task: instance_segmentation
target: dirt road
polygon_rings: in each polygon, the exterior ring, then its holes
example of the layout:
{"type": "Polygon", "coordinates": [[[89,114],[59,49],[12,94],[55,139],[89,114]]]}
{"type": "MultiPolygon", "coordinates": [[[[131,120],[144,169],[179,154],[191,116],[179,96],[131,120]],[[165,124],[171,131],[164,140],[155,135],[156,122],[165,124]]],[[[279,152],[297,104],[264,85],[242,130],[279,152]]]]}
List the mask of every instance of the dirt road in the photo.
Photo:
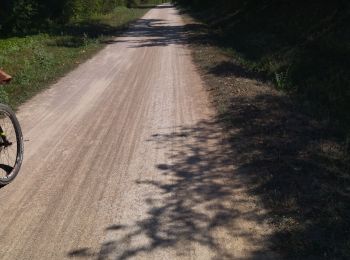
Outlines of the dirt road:
{"type": "Polygon", "coordinates": [[[235,168],[230,161],[229,149],[223,140],[221,131],[215,122],[215,115],[210,107],[207,96],[185,43],[183,23],[176,10],[170,6],[165,5],[152,10],[123,36],[111,41],[105,49],[20,108],[18,115],[23,128],[25,142],[25,161],[18,178],[11,184],[0,190],[0,259],[127,259],[131,258],[148,259],[237,259],[268,258],[272,256],[267,249],[266,237],[270,231],[264,222],[264,211],[257,206],[254,198],[247,196],[244,180],[235,173],[235,168]]]}

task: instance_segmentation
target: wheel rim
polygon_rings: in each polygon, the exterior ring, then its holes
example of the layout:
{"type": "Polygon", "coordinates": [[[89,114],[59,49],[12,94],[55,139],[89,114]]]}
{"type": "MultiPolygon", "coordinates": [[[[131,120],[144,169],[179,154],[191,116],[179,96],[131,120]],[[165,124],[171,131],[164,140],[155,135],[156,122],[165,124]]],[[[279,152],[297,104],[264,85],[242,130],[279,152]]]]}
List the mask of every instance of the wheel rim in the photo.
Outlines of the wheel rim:
{"type": "Polygon", "coordinates": [[[13,171],[16,165],[18,153],[17,137],[15,128],[13,123],[8,113],[4,111],[0,111],[0,126],[4,132],[0,134],[0,136],[5,136],[5,140],[3,137],[0,137],[0,180],[5,181],[10,180],[14,171],[13,171]]]}

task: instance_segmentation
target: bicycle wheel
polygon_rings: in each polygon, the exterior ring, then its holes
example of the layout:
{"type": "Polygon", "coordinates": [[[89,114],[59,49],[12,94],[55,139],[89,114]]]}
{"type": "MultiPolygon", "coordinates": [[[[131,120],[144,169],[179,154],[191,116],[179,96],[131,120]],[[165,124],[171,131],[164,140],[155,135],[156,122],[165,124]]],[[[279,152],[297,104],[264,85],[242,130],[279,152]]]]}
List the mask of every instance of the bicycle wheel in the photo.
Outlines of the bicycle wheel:
{"type": "Polygon", "coordinates": [[[21,129],[18,121],[13,111],[6,105],[0,103],[0,186],[3,186],[11,182],[17,175],[20,169],[23,159],[23,139],[21,129]]]}

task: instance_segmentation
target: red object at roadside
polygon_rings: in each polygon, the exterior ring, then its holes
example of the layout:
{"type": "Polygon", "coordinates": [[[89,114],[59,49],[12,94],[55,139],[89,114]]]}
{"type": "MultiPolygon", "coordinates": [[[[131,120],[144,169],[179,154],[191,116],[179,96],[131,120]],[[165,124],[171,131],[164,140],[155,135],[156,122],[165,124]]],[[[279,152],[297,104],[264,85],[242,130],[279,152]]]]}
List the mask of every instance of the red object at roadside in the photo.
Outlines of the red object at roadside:
{"type": "Polygon", "coordinates": [[[11,81],[12,77],[5,72],[0,69],[0,84],[2,83],[6,83],[10,81],[11,81]]]}

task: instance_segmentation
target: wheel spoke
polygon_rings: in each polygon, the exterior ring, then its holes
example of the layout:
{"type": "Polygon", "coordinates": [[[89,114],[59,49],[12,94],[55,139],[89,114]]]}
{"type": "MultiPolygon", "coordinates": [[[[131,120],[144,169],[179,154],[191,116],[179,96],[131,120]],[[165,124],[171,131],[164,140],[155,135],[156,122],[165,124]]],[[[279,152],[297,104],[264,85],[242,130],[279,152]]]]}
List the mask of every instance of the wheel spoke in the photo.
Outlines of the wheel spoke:
{"type": "Polygon", "coordinates": [[[17,143],[23,139],[18,139],[18,133],[16,129],[19,126],[16,118],[12,111],[5,106],[0,103],[0,126],[2,130],[2,133],[5,137],[5,139],[1,138],[0,137],[2,145],[0,148],[0,185],[6,184],[10,182],[16,175],[18,171],[19,167],[15,167],[17,163],[20,167],[22,157],[17,157],[18,153],[22,153],[22,144],[17,143]],[[17,149],[20,148],[20,150],[17,149]]]}

